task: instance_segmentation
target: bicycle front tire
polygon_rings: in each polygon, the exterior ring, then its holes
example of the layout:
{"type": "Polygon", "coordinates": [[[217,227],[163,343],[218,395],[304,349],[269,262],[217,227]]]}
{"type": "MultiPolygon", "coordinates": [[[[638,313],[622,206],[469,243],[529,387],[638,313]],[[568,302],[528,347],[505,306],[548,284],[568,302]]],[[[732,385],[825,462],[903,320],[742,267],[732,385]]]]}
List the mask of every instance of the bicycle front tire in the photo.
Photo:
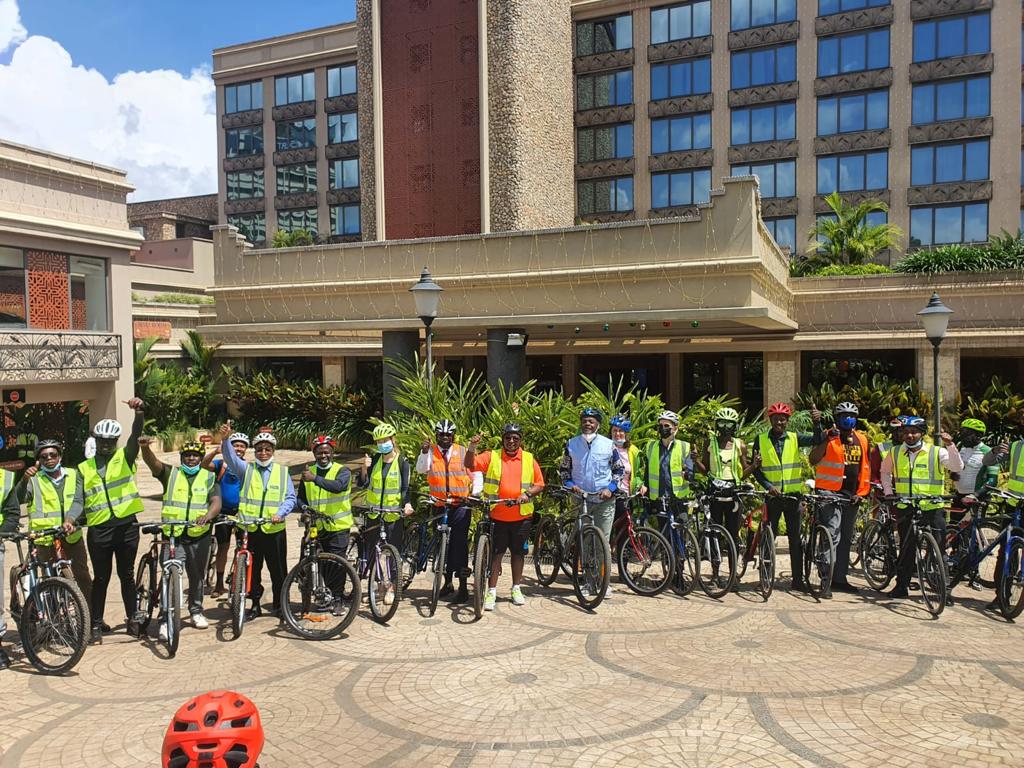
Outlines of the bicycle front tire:
{"type": "Polygon", "coordinates": [[[489,534],[483,534],[478,537],[474,559],[474,583],[473,606],[476,619],[481,619],[483,612],[483,606],[485,594],[489,587],[489,579],[491,567],[491,540],[489,534]]]}
{"type": "Polygon", "coordinates": [[[667,588],[673,576],[674,570],[674,560],[669,543],[662,534],[650,528],[638,527],[633,529],[632,535],[625,533],[618,549],[618,564],[619,574],[625,584],[634,592],[643,596],[656,596],[667,588]]]}
{"type": "Polygon", "coordinates": [[[286,576],[281,589],[281,615],[288,628],[303,639],[319,641],[331,639],[341,634],[355,618],[361,596],[361,587],[356,571],[347,558],[331,553],[318,551],[298,562],[286,576]],[[346,592],[348,582],[352,584],[350,592],[346,592]]]}
{"type": "Polygon", "coordinates": [[[673,553],[674,561],[674,570],[671,584],[673,591],[680,596],[685,597],[691,594],[699,581],[700,559],[699,547],[693,531],[687,527],[681,527],[677,532],[680,540],[682,551],[677,550],[673,553]]]}
{"type": "Polygon", "coordinates": [[[240,555],[236,557],[232,574],[229,598],[229,605],[231,618],[232,640],[241,637],[246,619],[246,610],[245,606],[247,577],[249,564],[246,557],[240,555]]]}
{"type": "Polygon", "coordinates": [[[538,583],[546,587],[551,585],[557,577],[562,559],[562,555],[557,523],[553,517],[543,516],[533,536],[533,557],[535,572],[538,583]]]}
{"type": "Polygon", "coordinates": [[[595,610],[605,598],[610,578],[611,560],[610,546],[602,531],[594,525],[588,525],[583,528],[579,535],[576,547],[580,550],[574,554],[571,565],[574,591],[581,606],[588,610],[595,610]]]}
{"type": "Polygon", "coordinates": [[[948,580],[944,558],[934,537],[930,531],[918,531],[917,558],[917,568],[922,598],[929,613],[937,617],[943,612],[945,605],[948,580]]]}
{"type": "Polygon", "coordinates": [[[62,577],[48,577],[39,581],[26,600],[18,619],[18,626],[24,652],[30,663],[41,673],[47,675],[58,675],[66,673],[75,667],[84,653],[88,641],[89,616],[84,597],[72,582],[62,577]]]}
{"type": "Polygon", "coordinates": [[[805,582],[809,592],[812,596],[818,599],[830,589],[834,570],[835,558],[835,544],[828,529],[821,525],[815,525],[811,531],[804,555],[805,582]]]}
{"type": "Polygon", "coordinates": [[[869,586],[878,591],[884,590],[895,576],[897,559],[894,542],[888,531],[877,521],[871,521],[864,530],[859,543],[860,555],[860,563],[863,575],[869,586]]]}
{"type": "Polygon", "coordinates": [[[137,568],[136,581],[137,607],[144,615],[144,619],[139,625],[139,632],[140,636],[146,631],[157,609],[159,601],[157,586],[157,561],[148,551],[140,561],[137,568]]]}
{"type": "Polygon", "coordinates": [[[369,602],[373,618],[380,623],[387,623],[396,613],[401,596],[402,566],[398,550],[392,545],[388,544],[381,546],[379,555],[371,565],[368,580],[369,602]],[[390,590],[392,594],[392,601],[388,604],[387,595],[390,590]]]}
{"type": "Polygon", "coordinates": [[[182,596],[181,585],[181,571],[175,567],[171,567],[167,574],[166,592],[167,596],[166,615],[165,619],[167,623],[167,646],[169,655],[172,659],[176,654],[179,644],[181,624],[181,600],[182,596]]]}
{"type": "Polygon", "coordinates": [[[1008,620],[1014,620],[1024,609],[1024,551],[1024,543],[1019,539],[1012,539],[1005,565],[1006,571],[998,575],[997,600],[1001,614],[1008,620]]]}
{"type": "Polygon", "coordinates": [[[725,527],[719,524],[711,524],[702,533],[699,539],[699,549],[700,565],[698,575],[700,586],[707,596],[717,600],[727,595],[737,580],[737,552],[735,543],[731,535],[725,527]],[[721,570],[724,565],[727,569],[727,574],[723,577],[721,570]],[[706,568],[711,570],[705,574],[706,568]]]}
{"type": "Polygon", "coordinates": [[[434,616],[438,603],[443,580],[446,563],[448,544],[448,535],[446,533],[440,536],[436,552],[433,563],[434,571],[431,590],[428,607],[428,616],[434,616]]]}
{"type": "Polygon", "coordinates": [[[764,601],[768,600],[773,592],[776,569],[776,550],[774,534],[770,526],[763,523],[757,554],[758,562],[759,590],[764,601]]]}

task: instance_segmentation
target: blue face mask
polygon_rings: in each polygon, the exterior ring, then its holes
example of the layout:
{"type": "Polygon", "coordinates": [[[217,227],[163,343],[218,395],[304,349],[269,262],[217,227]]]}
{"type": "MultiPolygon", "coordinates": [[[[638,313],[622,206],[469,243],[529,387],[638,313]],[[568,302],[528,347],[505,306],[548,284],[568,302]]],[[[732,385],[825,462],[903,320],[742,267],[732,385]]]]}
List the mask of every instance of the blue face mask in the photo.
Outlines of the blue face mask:
{"type": "Polygon", "coordinates": [[[857,418],[853,416],[842,416],[837,419],[837,424],[840,429],[849,431],[855,429],[857,422],[857,418]]]}
{"type": "Polygon", "coordinates": [[[386,455],[392,452],[394,446],[392,441],[388,441],[377,445],[377,449],[378,453],[386,455]]]}
{"type": "Polygon", "coordinates": [[[200,464],[193,467],[182,465],[181,469],[186,475],[193,476],[197,474],[200,470],[202,468],[200,464]]]}
{"type": "Polygon", "coordinates": [[[62,463],[58,462],[53,468],[49,468],[44,465],[43,469],[47,474],[56,475],[60,473],[62,467],[62,463]]]}

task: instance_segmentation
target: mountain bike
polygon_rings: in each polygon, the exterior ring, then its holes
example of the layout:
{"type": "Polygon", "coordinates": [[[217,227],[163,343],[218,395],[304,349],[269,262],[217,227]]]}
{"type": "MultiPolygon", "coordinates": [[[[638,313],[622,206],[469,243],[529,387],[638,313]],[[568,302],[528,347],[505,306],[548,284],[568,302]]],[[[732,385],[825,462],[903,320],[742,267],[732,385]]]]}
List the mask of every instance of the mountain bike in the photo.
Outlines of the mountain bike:
{"type": "Polygon", "coordinates": [[[281,615],[288,627],[302,638],[312,640],[326,640],[338,636],[351,624],[357,613],[361,594],[359,580],[355,570],[346,558],[323,550],[316,526],[317,521],[331,521],[332,517],[302,505],[299,520],[303,528],[299,562],[288,572],[282,584],[281,615]],[[345,593],[346,580],[353,582],[350,591],[345,593]]]}
{"type": "Polygon", "coordinates": [[[249,533],[248,527],[275,523],[271,518],[246,518],[244,524],[237,518],[228,518],[213,524],[232,524],[238,527],[235,550],[229,577],[229,589],[228,602],[231,619],[232,639],[241,637],[246,620],[245,601],[250,596],[251,582],[252,553],[248,546],[249,533]]]}
{"type": "Polygon", "coordinates": [[[186,524],[173,524],[166,522],[159,524],[132,523],[139,526],[141,534],[153,536],[148,550],[141,558],[137,568],[136,577],[137,605],[145,616],[139,626],[140,637],[150,624],[154,613],[159,607],[159,613],[166,625],[166,645],[171,659],[176,655],[180,639],[181,621],[181,610],[184,598],[182,581],[185,568],[184,559],[178,556],[177,547],[178,534],[184,531],[186,524]],[[161,564],[161,555],[162,546],[167,546],[167,556],[161,564]],[[169,528],[171,534],[163,535],[164,524],[169,528]]]}
{"type": "Polygon", "coordinates": [[[893,513],[888,503],[880,501],[876,508],[875,518],[868,523],[861,536],[858,545],[860,566],[866,582],[874,589],[880,591],[887,587],[896,574],[898,558],[898,534],[893,513]]]}
{"type": "Polygon", "coordinates": [[[4,546],[4,540],[16,543],[19,563],[10,568],[11,595],[9,607],[11,615],[17,625],[26,657],[35,669],[46,676],[64,674],[75,667],[85,653],[91,621],[88,604],[74,580],[58,574],[70,571],[70,561],[64,557],[62,542],[67,534],[61,526],[23,533],[0,534],[0,547],[4,546]],[[52,535],[56,558],[48,561],[40,559],[36,539],[52,535]],[[23,542],[27,544],[27,555],[22,546],[23,542]]]}
{"type": "Polygon", "coordinates": [[[648,514],[665,521],[662,528],[669,543],[669,553],[672,559],[670,587],[678,594],[684,597],[691,594],[698,582],[700,562],[699,546],[689,523],[689,510],[695,507],[696,503],[693,499],[671,499],[664,495],[655,500],[647,500],[647,511],[641,516],[640,524],[645,527],[648,514]],[[678,506],[682,511],[682,515],[677,517],[676,510],[678,506]]]}
{"type": "Polygon", "coordinates": [[[474,557],[474,575],[473,606],[476,619],[481,619],[483,612],[483,605],[492,570],[493,534],[493,521],[491,515],[493,508],[500,505],[511,507],[519,504],[518,499],[477,499],[471,496],[467,500],[470,506],[480,507],[483,513],[476,523],[475,540],[473,547],[474,557]]]}
{"type": "Polygon", "coordinates": [[[397,610],[403,587],[403,573],[402,558],[396,547],[388,543],[386,523],[383,516],[387,514],[402,514],[402,507],[356,506],[352,510],[369,518],[354,535],[358,552],[356,568],[358,578],[366,579],[370,607],[373,618],[382,624],[392,619],[397,610]]]}
{"type": "Polygon", "coordinates": [[[1002,568],[998,574],[997,593],[998,605],[1003,616],[1012,622],[1024,609],[1024,530],[1021,526],[1024,513],[1024,494],[993,489],[991,495],[1013,503],[1013,509],[1008,524],[1004,529],[1002,536],[1007,547],[1002,568]]]}
{"type": "Polygon", "coordinates": [[[728,481],[713,480],[697,497],[692,518],[693,533],[697,543],[697,581],[706,595],[714,599],[721,599],[730,591],[737,580],[737,553],[735,540],[724,526],[713,522],[711,507],[713,501],[737,503],[734,484],[728,481]],[[723,577],[722,566],[728,570],[723,577]]]}
{"type": "Polygon", "coordinates": [[[800,494],[803,511],[801,523],[801,545],[804,583],[812,596],[819,599],[830,590],[835,564],[835,542],[827,527],[821,524],[820,508],[846,498],[826,491],[800,494]]]}
{"type": "Polygon", "coordinates": [[[406,537],[402,555],[402,571],[404,584],[408,587],[417,572],[424,571],[430,566],[433,571],[431,591],[428,602],[428,615],[433,616],[436,610],[446,568],[450,531],[448,520],[449,509],[466,505],[466,499],[462,497],[452,497],[442,498],[429,495],[420,499],[419,506],[434,510],[440,510],[437,514],[430,516],[418,523],[406,537]],[[438,506],[436,502],[443,502],[443,506],[438,506]]]}
{"type": "Polygon", "coordinates": [[[589,505],[606,502],[597,494],[580,493],[571,488],[561,487],[556,493],[573,494],[569,498],[579,498],[579,506],[576,512],[574,535],[563,557],[563,561],[568,563],[571,569],[574,592],[580,605],[587,610],[595,610],[606,596],[610,578],[611,556],[609,544],[602,530],[593,524],[593,518],[589,511],[589,505]]]}
{"type": "Polygon", "coordinates": [[[624,514],[613,523],[611,549],[618,566],[619,578],[635,593],[646,596],[656,596],[668,587],[673,577],[675,564],[671,544],[658,530],[634,522],[631,503],[637,494],[624,498],[624,514]]]}
{"type": "MultiPolygon", "coordinates": [[[[940,615],[945,607],[948,581],[945,559],[938,543],[930,528],[922,519],[927,512],[921,509],[921,504],[927,502],[948,501],[950,497],[919,495],[885,497],[885,501],[901,507],[903,512],[911,514],[910,540],[916,540],[915,555],[917,574],[926,610],[934,616],[940,615]]],[[[901,543],[902,550],[905,543],[901,543]]]]}
{"type": "Polygon", "coordinates": [[[764,502],[765,493],[757,491],[750,485],[738,486],[737,498],[753,498],[759,501],[757,508],[747,510],[740,528],[738,546],[737,583],[744,576],[749,563],[757,561],[758,577],[758,591],[766,602],[773,592],[776,569],[776,550],[774,533],[771,526],[767,506],[764,502]]]}
{"type": "Polygon", "coordinates": [[[575,515],[568,502],[568,496],[563,494],[553,495],[557,501],[558,511],[554,514],[539,513],[533,533],[533,559],[537,581],[543,586],[550,586],[556,579],[560,569],[564,569],[567,576],[571,577],[571,570],[565,562],[564,554],[567,550],[572,539],[576,524],[575,515]]]}

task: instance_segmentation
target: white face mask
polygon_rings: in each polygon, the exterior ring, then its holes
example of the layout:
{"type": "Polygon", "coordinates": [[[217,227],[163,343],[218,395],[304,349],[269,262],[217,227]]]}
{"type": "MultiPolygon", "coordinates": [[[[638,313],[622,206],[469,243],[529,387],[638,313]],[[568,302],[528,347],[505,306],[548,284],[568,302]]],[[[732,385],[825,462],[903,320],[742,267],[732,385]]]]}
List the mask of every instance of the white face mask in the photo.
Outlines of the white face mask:
{"type": "Polygon", "coordinates": [[[918,442],[912,443],[907,444],[907,448],[910,450],[919,450],[923,444],[923,440],[919,440],[918,442]]]}
{"type": "Polygon", "coordinates": [[[264,468],[270,466],[274,460],[271,458],[266,460],[256,459],[255,461],[257,465],[264,468]]]}
{"type": "Polygon", "coordinates": [[[587,443],[592,443],[595,437],[596,437],[596,433],[581,433],[587,443]]]}

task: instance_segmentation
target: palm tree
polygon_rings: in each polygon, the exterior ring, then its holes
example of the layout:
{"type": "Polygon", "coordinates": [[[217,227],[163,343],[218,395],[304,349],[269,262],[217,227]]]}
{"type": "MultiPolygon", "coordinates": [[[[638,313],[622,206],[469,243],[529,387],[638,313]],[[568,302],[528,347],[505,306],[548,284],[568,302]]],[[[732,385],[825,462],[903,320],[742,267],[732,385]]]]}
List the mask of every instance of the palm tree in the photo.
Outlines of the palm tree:
{"type": "Polygon", "coordinates": [[[196,330],[187,330],[185,338],[179,343],[185,357],[191,362],[190,372],[194,377],[214,380],[213,361],[215,355],[221,343],[207,344],[196,330]]]}
{"type": "Polygon", "coordinates": [[[135,395],[145,400],[149,392],[159,386],[164,377],[164,372],[151,355],[151,349],[159,339],[154,337],[135,341],[133,346],[134,356],[135,395]]]}
{"type": "Polygon", "coordinates": [[[881,251],[897,247],[903,234],[900,228],[890,223],[870,224],[867,217],[874,213],[888,213],[888,206],[880,200],[868,200],[855,205],[846,205],[838,192],[832,192],[825,199],[832,213],[819,218],[808,233],[809,243],[802,265],[813,268],[835,264],[849,265],[869,263],[881,251]]]}

